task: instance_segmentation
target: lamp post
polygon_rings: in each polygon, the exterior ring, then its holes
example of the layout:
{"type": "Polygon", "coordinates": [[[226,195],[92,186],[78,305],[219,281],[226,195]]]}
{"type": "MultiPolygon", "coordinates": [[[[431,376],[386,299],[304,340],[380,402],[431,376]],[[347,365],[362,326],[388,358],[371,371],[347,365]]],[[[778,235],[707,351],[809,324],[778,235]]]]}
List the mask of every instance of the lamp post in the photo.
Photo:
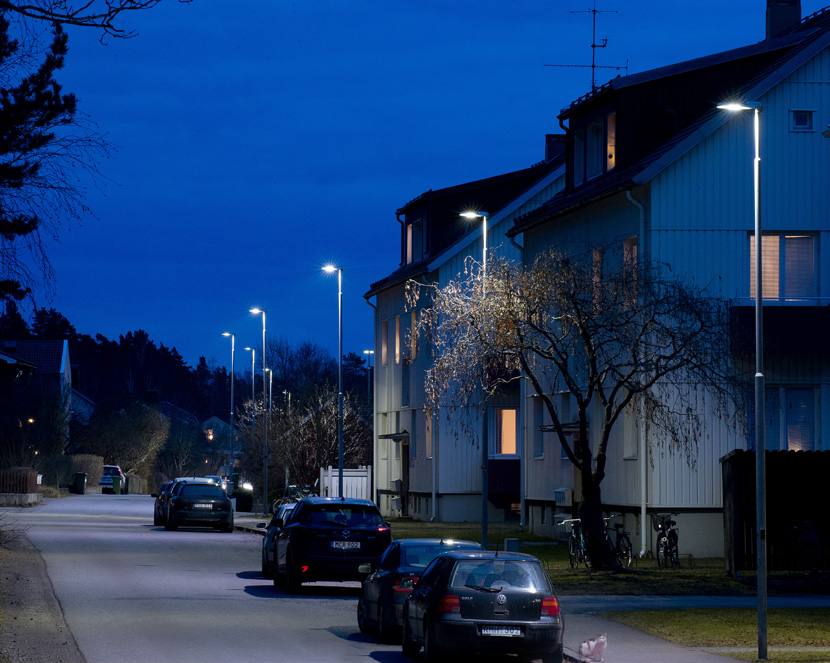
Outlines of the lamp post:
{"type": "Polygon", "coordinates": [[[231,363],[230,372],[231,376],[230,385],[230,441],[229,464],[229,479],[228,483],[229,493],[233,494],[234,442],[234,412],[235,408],[234,393],[234,369],[235,347],[235,333],[224,332],[222,335],[231,339],[231,363]]]}
{"type": "MultiPolygon", "coordinates": [[[[267,363],[266,342],[266,310],[255,307],[249,310],[250,314],[261,315],[262,319],[262,372],[263,410],[264,408],[267,363]]],[[[265,419],[263,427],[263,513],[266,513],[268,499],[267,498],[268,474],[267,470],[268,456],[268,431],[269,419],[265,419]]]]}
{"type": "Polygon", "coordinates": [[[723,103],[716,106],[720,109],[736,112],[747,110],[754,110],[753,136],[754,140],[753,178],[754,185],[755,315],[755,356],[756,368],[754,382],[755,417],[756,493],[757,600],[758,660],[767,661],[767,587],[765,465],[765,383],[763,367],[763,289],[762,266],[762,230],[760,200],[760,114],[763,106],[758,102],[746,102],[744,103],[723,103]]]}
{"type": "Polygon", "coordinates": [[[342,385],[342,358],[343,354],[342,341],[342,268],[329,264],[322,268],[327,273],[332,273],[337,272],[338,276],[338,393],[338,459],[339,475],[338,482],[339,496],[343,498],[344,443],[343,434],[343,415],[344,399],[342,385]]]}
{"type": "Polygon", "coordinates": [[[251,365],[252,375],[252,413],[251,436],[251,441],[253,442],[255,434],[255,414],[256,410],[255,393],[255,348],[249,347],[245,347],[244,349],[251,352],[252,361],[251,365]]]}
{"type": "MultiPolygon", "coordinates": [[[[482,455],[481,459],[482,485],[482,513],[481,517],[482,547],[487,550],[488,544],[488,516],[489,488],[488,477],[489,455],[489,430],[487,396],[487,390],[485,384],[482,424],[482,455]]],[[[484,299],[486,288],[487,244],[487,224],[488,212],[476,212],[471,211],[461,213],[462,217],[472,220],[482,218],[482,239],[483,243],[482,256],[482,299],[484,299]]],[[[486,382],[486,367],[483,371],[483,378],[486,382]]]]}
{"type": "Polygon", "coordinates": [[[367,397],[371,402],[371,361],[374,350],[364,350],[363,353],[367,355],[367,397]]]}

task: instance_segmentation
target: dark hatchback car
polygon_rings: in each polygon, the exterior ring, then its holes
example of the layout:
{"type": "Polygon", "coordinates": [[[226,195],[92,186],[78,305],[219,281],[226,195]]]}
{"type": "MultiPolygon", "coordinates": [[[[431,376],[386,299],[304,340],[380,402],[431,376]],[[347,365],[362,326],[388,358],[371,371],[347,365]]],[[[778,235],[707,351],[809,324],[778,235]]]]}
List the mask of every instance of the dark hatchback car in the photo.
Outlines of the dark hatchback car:
{"type": "Polygon", "coordinates": [[[166,520],[166,502],[174,485],[175,481],[167,481],[162,484],[157,494],[152,494],[155,498],[154,507],[154,525],[157,526],[164,525],[166,520]]]}
{"type": "MultiPolygon", "coordinates": [[[[345,581],[350,580],[363,580],[377,565],[381,555],[391,542],[390,525],[384,521],[376,505],[372,501],[350,498],[308,497],[297,502],[290,519],[276,536],[276,560],[274,570],[274,585],[282,585],[290,592],[298,591],[302,583],[323,580],[345,581]],[[364,564],[369,564],[369,571],[360,568],[364,564]]],[[[274,525],[282,526],[278,519],[274,525]]]]}
{"type": "Polygon", "coordinates": [[[402,645],[405,657],[415,657],[423,644],[426,663],[444,660],[451,654],[466,656],[476,651],[490,654],[516,654],[523,658],[540,658],[545,663],[562,663],[563,623],[553,586],[539,560],[532,556],[518,553],[451,551],[437,556],[426,569],[404,605],[402,645]]]}
{"type": "Polygon", "coordinates": [[[357,606],[357,617],[360,630],[365,633],[374,630],[380,642],[390,642],[399,635],[402,622],[403,605],[426,567],[438,554],[450,550],[462,549],[471,550],[482,550],[478,543],[463,540],[421,539],[394,540],[383,554],[377,569],[364,580],[357,606]]]}
{"type": "Polygon", "coordinates": [[[168,501],[165,526],[169,530],[174,530],[181,526],[212,527],[224,532],[233,532],[233,511],[231,502],[227,495],[221,487],[216,484],[179,482],[175,486],[174,491],[168,501]]]}
{"type": "Polygon", "coordinates": [[[296,502],[283,504],[277,507],[274,515],[268,524],[260,523],[256,526],[267,528],[262,543],[262,573],[265,578],[273,578],[274,571],[275,549],[277,536],[284,525],[288,523],[291,513],[296,505],[296,502]]]}

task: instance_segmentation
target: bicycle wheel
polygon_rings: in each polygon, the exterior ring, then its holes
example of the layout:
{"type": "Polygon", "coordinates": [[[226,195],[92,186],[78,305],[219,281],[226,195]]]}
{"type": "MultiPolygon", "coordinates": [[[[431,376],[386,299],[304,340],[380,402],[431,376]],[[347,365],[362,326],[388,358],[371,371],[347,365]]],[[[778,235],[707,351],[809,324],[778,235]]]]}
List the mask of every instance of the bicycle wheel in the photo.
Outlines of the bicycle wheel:
{"type": "Polygon", "coordinates": [[[627,535],[623,535],[617,540],[616,554],[618,562],[623,568],[628,568],[631,566],[633,558],[633,552],[632,545],[627,535]]]}
{"type": "Polygon", "coordinates": [[[579,548],[581,560],[585,564],[586,568],[590,570],[592,566],[589,555],[587,551],[587,546],[584,538],[581,538],[579,548]]]}
{"type": "Polygon", "coordinates": [[[672,567],[676,567],[679,566],[679,559],[678,538],[676,532],[670,532],[668,536],[668,544],[669,561],[672,567]]]}
{"type": "Polygon", "coordinates": [[[569,560],[571,568],[575,570],[578,568],[579,562],[577,550],[577,544],[575,536],[570,536],[568,544],[568,548],[569,560]]]}
{"type": "Polygon", "coordinates": [[[667,566],[668,559],[667,554],[667,540],[662,536],[658,538],[657,547],[657,551],[656,555],[658,567],[662,568],[667,566]]]}

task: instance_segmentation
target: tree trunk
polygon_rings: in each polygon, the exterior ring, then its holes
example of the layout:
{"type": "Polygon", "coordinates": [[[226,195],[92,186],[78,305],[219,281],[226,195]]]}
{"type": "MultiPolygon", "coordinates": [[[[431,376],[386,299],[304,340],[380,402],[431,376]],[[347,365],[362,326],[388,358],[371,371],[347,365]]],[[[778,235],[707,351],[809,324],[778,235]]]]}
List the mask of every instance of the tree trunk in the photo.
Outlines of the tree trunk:
{"type": "Polygon", "coordinates": [[[619,570],[619,565],[613,551],[610,539],[606,536],[605,525],[602,512],[601,487],[591,472],[583,470],[582,475],[583,490],[579,513],[589,557],[593,568],[619,570]]]}

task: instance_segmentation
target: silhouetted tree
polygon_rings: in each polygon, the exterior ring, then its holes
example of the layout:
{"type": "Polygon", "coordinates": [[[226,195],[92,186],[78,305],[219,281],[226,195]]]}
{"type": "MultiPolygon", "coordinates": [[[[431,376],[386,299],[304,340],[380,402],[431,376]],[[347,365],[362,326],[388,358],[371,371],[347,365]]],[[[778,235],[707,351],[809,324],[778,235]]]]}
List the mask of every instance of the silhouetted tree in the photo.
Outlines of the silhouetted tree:
{"type": "Polygon", "coordinates": [[[0,317],[0,339],[7,340],[24,340],[31,337],[31,333],[28,325],[20,313],[17,304],[14,300],[7,300],[5,303],[4,312],[0,317]]]}
{"type": "Polygon", "coordinates": [[[36,308],[34,314],[32,324],[32,333],[36,338],[46,340],[56,340],[73,339],[77,336],[77,332],[75,328],[64,315],[58,312],[53,308],[36,308]]]}

